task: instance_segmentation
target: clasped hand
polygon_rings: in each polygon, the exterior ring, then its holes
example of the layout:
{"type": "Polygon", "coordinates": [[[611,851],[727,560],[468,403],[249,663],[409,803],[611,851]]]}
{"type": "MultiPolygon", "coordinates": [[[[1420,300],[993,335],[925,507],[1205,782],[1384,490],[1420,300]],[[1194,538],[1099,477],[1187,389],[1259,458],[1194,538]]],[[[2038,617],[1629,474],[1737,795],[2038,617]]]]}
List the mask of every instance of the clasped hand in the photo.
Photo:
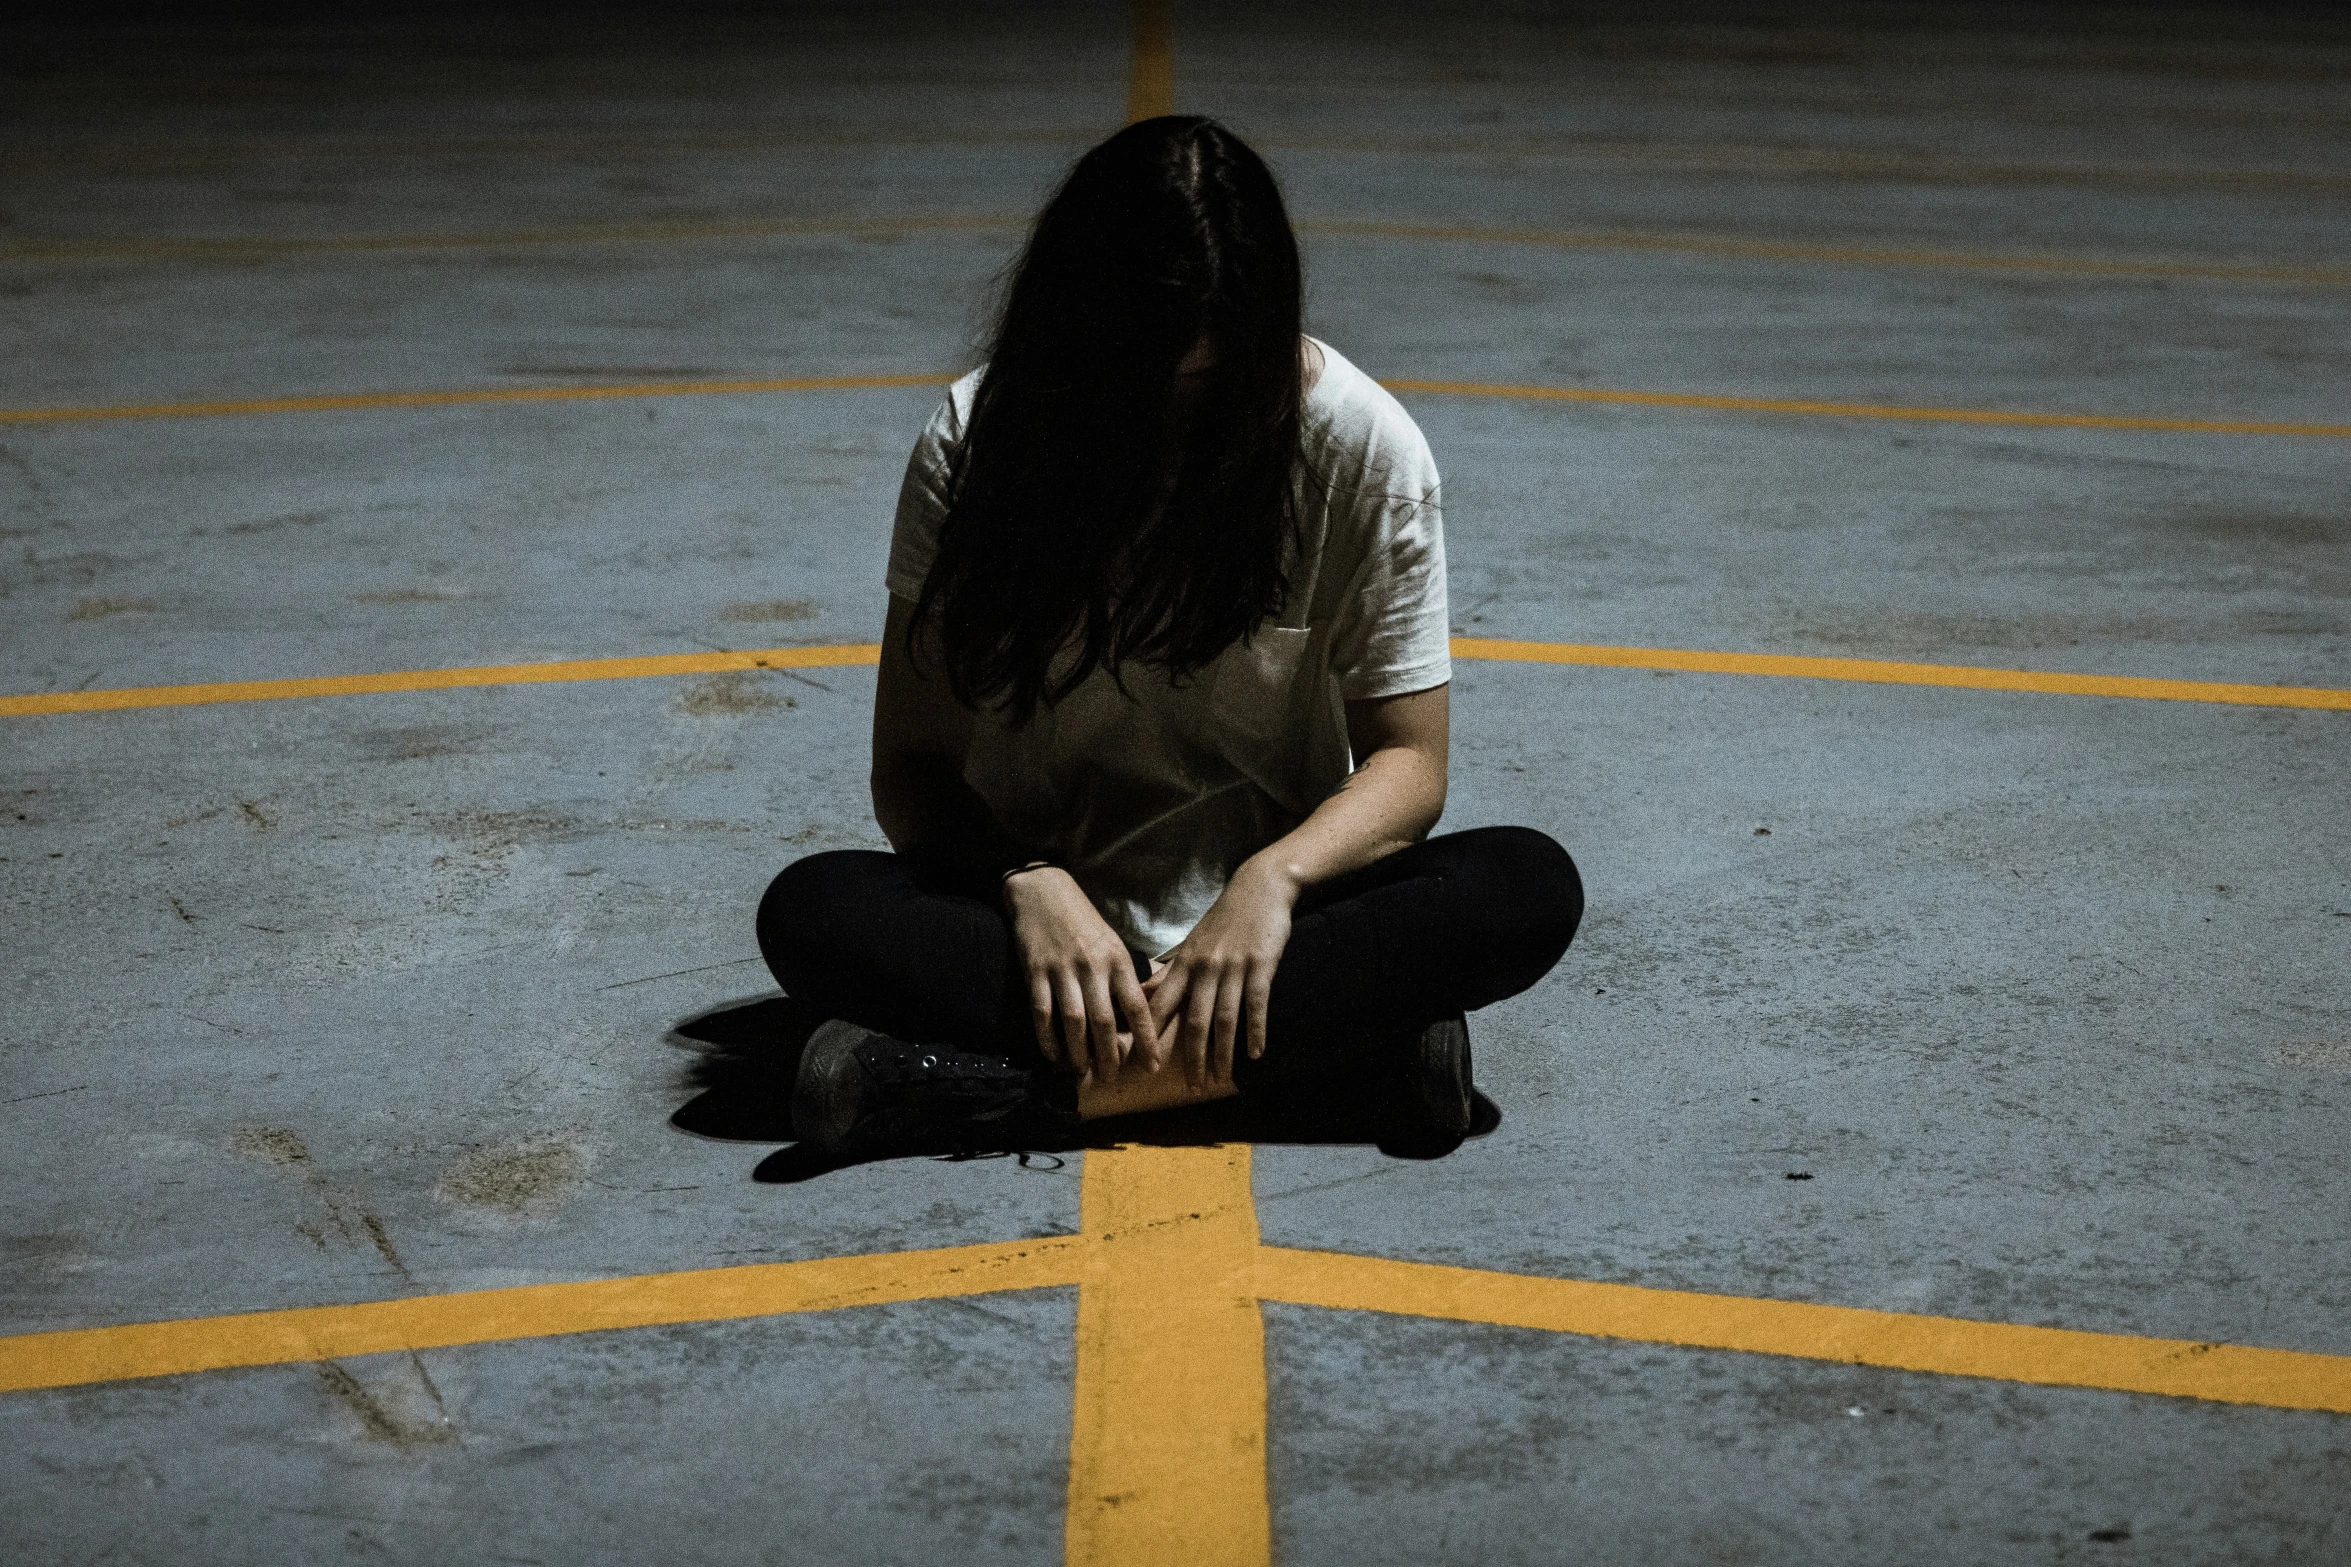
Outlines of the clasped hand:
{"type": "Polygon", "coordinates": [[[1288,939],[1299,887],[1287,877],[1252,860],[1239,870],[1193,930],[1146,979],[1137,979],[1130,954],[1068,873],[1052,866],[1017,874],[1004,884],[1029,992],[1037,1042],[1046,1057],[1083,1076],[1113,1079],[1131,1056],[1152,1072],[1175,1060],[1194,1087],[1230,1082],[1237,1051],[1258,1059],[1266,1050],[1267,1009],[1275,971],[1288,939]]]}

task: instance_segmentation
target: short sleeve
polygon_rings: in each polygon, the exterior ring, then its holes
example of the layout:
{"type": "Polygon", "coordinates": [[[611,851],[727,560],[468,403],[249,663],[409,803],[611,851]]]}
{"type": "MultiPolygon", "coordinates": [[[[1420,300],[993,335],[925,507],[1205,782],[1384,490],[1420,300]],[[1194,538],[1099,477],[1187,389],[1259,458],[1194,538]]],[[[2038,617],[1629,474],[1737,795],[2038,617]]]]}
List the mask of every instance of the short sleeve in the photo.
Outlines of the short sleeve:
{"type": "Polygon", "coordinates": [[[1345,699],[1367,700],[1430,689],[1450,681],[1450,627],[1440,485],[1436,468],[1417,429],[1405,421],[1409,439],[1370,466],[1382,482],[1355,500],[1366,537],[1367,551],[1340,605],[1332,643],[1333,669],[1345,699]]]}
{"type": "Polygon", "coordinates": [[[897,505],[885,581],[890,593],[910,602],[919,598],[937,551],[940,529],[946,513],[949,478],[978,376],[976,371],[951,388],[918,437],[908,461],[897,505]]]}

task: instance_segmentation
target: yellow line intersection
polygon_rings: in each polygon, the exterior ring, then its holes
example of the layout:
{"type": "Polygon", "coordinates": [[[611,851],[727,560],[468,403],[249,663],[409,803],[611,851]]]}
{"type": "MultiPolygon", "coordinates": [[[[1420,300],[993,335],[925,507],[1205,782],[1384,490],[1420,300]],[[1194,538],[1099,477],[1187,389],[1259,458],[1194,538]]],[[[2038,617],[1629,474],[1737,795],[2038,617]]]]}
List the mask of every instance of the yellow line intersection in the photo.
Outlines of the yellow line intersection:
{"type": "Polygon", "coordinates": [[[714,1269],[0,1337],[0,1393],[355,1356],[1072,1285],[1079,1291],[1065,1554],[1072,1567],[1180,1560],[1206,1567],[1262,1567],[1270,1558],[1263,1302],[1374,1312],[2056,1387],[2139,1393],[2278,1409],[2351,1414],[2351,1356],[2090,1332],[1523,1275],[1268,1246],[1259,1239],[1248,1146],[1124,1146],[1086,1154],[1078,1235],[942,1249],[714,1269]]]}

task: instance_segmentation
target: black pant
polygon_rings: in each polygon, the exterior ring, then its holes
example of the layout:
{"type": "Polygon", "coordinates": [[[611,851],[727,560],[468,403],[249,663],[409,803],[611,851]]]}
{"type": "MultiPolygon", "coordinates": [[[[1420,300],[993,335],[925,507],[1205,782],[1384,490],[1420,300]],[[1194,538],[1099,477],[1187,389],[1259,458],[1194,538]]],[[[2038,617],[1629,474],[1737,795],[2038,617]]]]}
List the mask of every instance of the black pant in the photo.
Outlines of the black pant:
{"type": "MultiPolygon", "coordinates": [[[[1577,930],[1583,903],[1580,880],[1570,856],[1545,834],[1526,828],[1490,827],[1435,837],[1306,891],[1272,985],[1265,1056],[1235,1063],[1241,1088],[1289,1081],[1338,1066],[1350,1052],[1526,990],[1557,962],[1577,930]]],[[[905,1040],[1003,1054],[1039,1065],[1025,979],[997,887],[958,880],[884,851],[836,851],[809,856],[787,867],[769,887],[758,913],[758,936],[765,960],[788,994],[820,1015],[842,1018],[905,1040]]]]}

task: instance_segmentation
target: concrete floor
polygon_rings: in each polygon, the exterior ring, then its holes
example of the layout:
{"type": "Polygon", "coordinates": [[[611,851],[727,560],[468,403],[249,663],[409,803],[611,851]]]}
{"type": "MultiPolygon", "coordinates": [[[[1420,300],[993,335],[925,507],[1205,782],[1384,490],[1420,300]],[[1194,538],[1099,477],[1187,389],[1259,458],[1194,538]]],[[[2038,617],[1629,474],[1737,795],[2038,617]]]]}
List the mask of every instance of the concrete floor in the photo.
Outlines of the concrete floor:
{"type": "MultiPolygon", "coordinates": [[[[2351,714],[1625,670],[1463,663],[1450,826],[1525,821],[1571,847],[1591,889],[1586,933],[1547,982],[1475,1023],[1499,1132],[1427,1165],[1350,1146],[1262,1146],[1254,1179],[1267,1242],[1582,1279],[2350,1355],[2351,714]]],[[[869,671],[847,668],[0,719],[6,1333],[1070,1233],[1081,1169],[898,1161],[782,1187],[750,1178],[766,1149],[679,1136],[684,1018],[763,993],[748,918],[767,876],[795,853],[879,842],[862,790],[869,671]]],[[[1720,12],[1293,12],[1184,3],[1175,11],[1176,96],[1261,142],[1308,228],[1313,327],[1380,376],[1992,408],[2339,423],[2351,364],[2351,284],[2191,274],[2195,266],[2328,269],[2351,249],[2351,32],[2312,20],[2140,11],[2075,21],[1951,6],[1817,14],[1791,33],[1720,12]],[[1724,236],[1804,247],[2171,260],[2185,270],[2131,275],[1337,233],[1313,223],[1724,236]]],[[[1120,8],[842,8],[783,17],[29,36],[9,79],[0,280],[7,408],[950,369],[964,362],[1016,226],[843,229],[848,218],[1019,218],[1125,107],[1129,33],[1120,8]]],[[[30,1562],[1048,1562],[1061,1553],[1074,1293],[1051,1290],[0,1395],[0,1556],[30,1562]]],[[[935,391],[909,389],[0,425],[0,690],[11,693],[872,640],[897,473],[935,391]]],[[[1465,635],[2351,686],[2351,449],[2342,440],[1890,422],[1413,396],[1447,480],[1457,626],[1465,635]]],[[[1270,1502],[1283,1563],[2351,1562],[2351,1419],[1269,1305],[1270,1502]]]]}

